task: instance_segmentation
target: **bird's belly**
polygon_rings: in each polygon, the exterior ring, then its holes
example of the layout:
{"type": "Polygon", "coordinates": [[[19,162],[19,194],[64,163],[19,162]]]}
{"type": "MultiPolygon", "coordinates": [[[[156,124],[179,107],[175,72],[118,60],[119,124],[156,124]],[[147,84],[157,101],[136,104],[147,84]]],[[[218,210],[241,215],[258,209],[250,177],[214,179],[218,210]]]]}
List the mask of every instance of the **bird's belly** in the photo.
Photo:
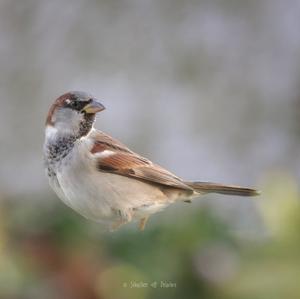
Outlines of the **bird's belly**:
{"type": "Polygon", "coordinates": [[[91,171],[80,169],[81,175],[77,176],[75,170],[68,170],[57,175],[60,185],[68,201],[68,205],[76,211],[87,218],[98,221],[111,223],[116,221],[119,218],[129,217],[140,218],[156,212],[169,205],[168,198],[159,188],[154,185],[148,184],[141,181],[114,174],[101,172],[96,173],[91,171]]]}

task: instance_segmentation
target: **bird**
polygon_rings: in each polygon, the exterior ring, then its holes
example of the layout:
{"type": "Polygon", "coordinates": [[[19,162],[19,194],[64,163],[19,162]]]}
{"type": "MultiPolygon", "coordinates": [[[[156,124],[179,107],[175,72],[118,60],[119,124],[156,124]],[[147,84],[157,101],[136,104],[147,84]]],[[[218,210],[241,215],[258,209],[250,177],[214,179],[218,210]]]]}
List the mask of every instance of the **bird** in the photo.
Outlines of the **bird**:
{"type": "Polygon", "coordinates": [[[98,100],[87,92],[77,91],[70,91],[58,97],[51,106],[47,115],[45,127],[44,158],[46,174],[50,185],[60,199],[68,206],[86,218],[100,223],[112,230],[116,230],[122,226],[133,221],[137,222],[140,230],[144,230],[146,224],[149,217],[176,202],[186,202],[190,203],[196,198],[208,193],[216,193],[228,195],[247,196],[256,196],[260,192],[251,188],[207,182],[196,182],[183,180],[169,171],[133,151],[121,142],[105,133],[94,128],[94,124],[97,113],[101,112],[106,109],[98,100]]]}

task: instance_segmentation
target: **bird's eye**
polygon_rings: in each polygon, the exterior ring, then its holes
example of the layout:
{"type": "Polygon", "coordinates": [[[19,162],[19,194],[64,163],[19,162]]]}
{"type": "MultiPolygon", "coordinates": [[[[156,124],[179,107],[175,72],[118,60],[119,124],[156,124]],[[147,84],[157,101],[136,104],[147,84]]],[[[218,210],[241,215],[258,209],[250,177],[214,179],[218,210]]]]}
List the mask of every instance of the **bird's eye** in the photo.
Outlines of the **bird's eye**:
{"type": "Polygon", "coordinates": [[[81,103],[77,101],[73,101],[72,106],[74,109],[80,109],[81,107],[81,103]]]}

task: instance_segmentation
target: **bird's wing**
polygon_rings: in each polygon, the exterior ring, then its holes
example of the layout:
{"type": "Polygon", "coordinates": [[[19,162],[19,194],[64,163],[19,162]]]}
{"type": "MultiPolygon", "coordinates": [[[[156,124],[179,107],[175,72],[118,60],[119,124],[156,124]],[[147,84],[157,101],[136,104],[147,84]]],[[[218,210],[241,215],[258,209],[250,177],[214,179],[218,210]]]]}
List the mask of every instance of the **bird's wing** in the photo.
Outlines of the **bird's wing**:
{"type": "Polygon", "coordinates": [[[123,144],[100,131],[94,130],[90,136],[93,141],[93,145],[91,149],[91,153],[97,161],[97,169],[102,172],[107,172],[132,178],[141,180],[145,182],[158,184],[163,186],[172,187],[178,189],[189,190],[193,190],[193,189],[176,176],[163,168],[153,163],[149,160],[133,152],[123,144]]]}

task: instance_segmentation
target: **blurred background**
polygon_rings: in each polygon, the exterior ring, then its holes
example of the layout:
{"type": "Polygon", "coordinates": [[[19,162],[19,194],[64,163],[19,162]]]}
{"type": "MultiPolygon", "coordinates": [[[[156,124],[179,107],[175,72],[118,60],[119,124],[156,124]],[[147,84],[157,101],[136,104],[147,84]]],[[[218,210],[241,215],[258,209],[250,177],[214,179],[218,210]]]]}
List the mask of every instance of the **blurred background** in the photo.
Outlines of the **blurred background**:
{"type": "Polygon", "coordinates": [[[299,156],[300,134],[300,3],[296,0],[223,1],[217,0],[154,1],[122,0],[51,0],[0,0],[0,156],[0,299],[44,298],[87,299],[143,298],[274,299],[286,297],[291,299],[300,297],[300,214],[299,197],[300,161],[299,156]],[[188,180],[199,180],[255,186],[264,192],[259,198],[238,198],[210,195],[196,201],[191,205],[180,203],[151,218],[145,232],[141,233],[131,224],[114,233],[108,233],[99,225],[84,219],[65,206],[50,189],[44,173],[42,152],[45,116],[54,99],[68,90],[85,90],[98,97],[108,109],[98,117],[97,127],[128,144],[131,148],[188,180]]]}

